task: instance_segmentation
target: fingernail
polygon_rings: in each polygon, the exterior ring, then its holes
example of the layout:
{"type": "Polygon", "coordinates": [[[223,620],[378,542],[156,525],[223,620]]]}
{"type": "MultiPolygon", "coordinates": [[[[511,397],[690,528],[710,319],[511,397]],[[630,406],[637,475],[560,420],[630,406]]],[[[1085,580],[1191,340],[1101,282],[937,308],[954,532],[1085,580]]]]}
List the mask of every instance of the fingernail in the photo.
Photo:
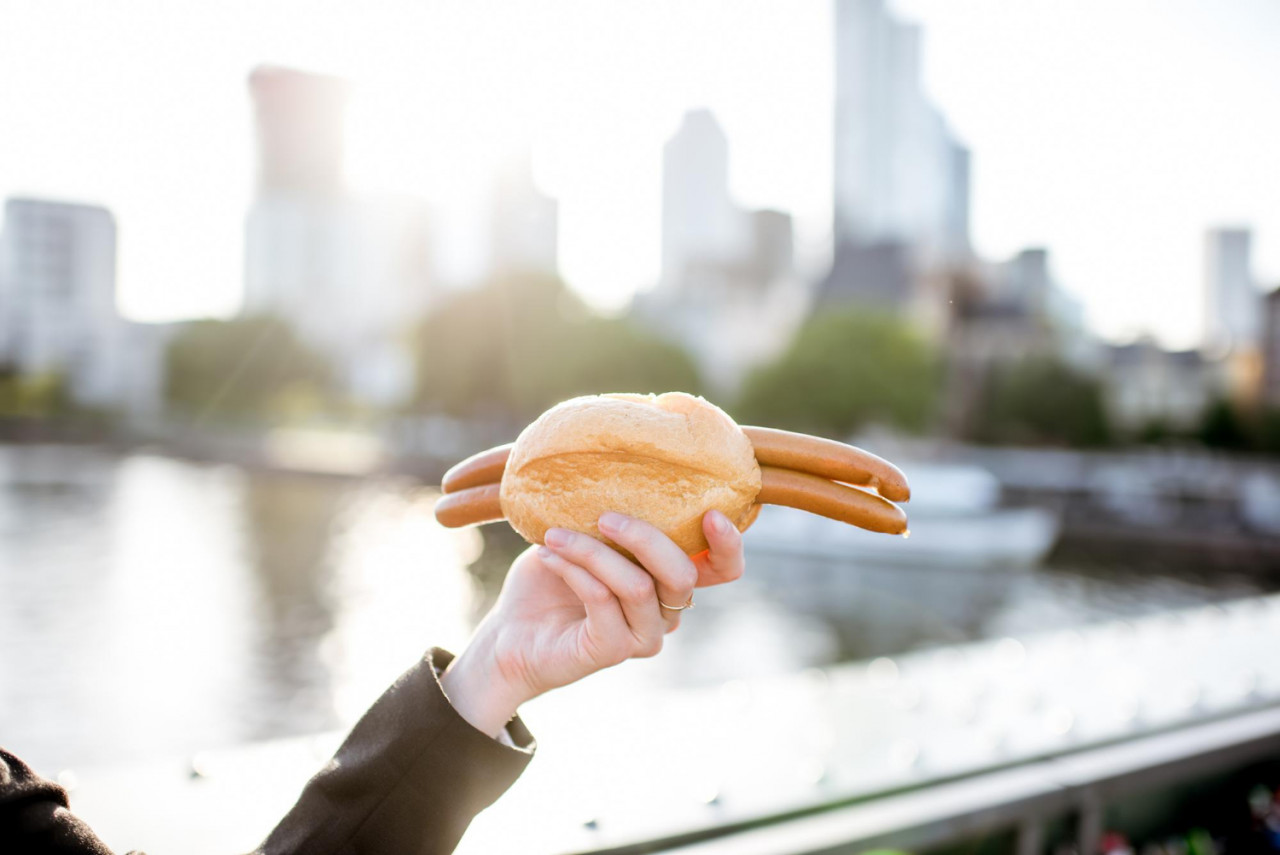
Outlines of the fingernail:
{"type": "Polygon", "coordinates": [[[718,511],[712,511],[712,527],[718,533],[725,534],[729,531],[731,524],[726,515],[718,511]]]}
{"type": "Polygon", "coordinates": [[[555,555],[552,551],[545,546],[538,546],[537,551],[538,557],[544,560],[551,560],[555,555]]]}
{"type": "Polygon", "coordinates": [[[549,529],[544,536],[544,540],[547,546],[558,548],[567,546],[569,542],[569,533],[561,529],[549,529]]]}
{"type": "Polygon", "coordinates": [[[617,534],[622,532],[626,525],[627,520],[624,515],[614,512],[607,512],[598,519],[598,526],[602,532],[612,535],[617,534]]]}

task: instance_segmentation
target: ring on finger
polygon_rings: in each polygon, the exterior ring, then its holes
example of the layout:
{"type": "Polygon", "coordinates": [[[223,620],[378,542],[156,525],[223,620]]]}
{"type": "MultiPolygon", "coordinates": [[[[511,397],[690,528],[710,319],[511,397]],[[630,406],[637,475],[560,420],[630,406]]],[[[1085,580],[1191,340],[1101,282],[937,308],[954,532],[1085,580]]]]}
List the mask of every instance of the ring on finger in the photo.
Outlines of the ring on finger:
{"type": "Polygon", "coordinates": [[[661,600],[658,601],[661,608],[678,612],[686,609],[690,609],[694,607],[694,600],[693,595],[690,595],[689,600],[684,605],[678,606],[672,606],[662,602],[661,600]]]}

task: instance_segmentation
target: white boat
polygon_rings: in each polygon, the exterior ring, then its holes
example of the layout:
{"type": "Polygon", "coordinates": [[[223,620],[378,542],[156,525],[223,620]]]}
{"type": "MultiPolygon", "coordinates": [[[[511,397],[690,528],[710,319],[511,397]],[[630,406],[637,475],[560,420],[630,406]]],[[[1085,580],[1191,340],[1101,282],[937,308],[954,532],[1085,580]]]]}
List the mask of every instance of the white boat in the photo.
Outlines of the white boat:
{"type": "Polygon", "coordinates": [[[1241,513],[1246,522],[1259,531],[1271,534],[1280,534],[1280,478],[1274,472],[1268,473],[1256,471],[1245,476],[1240,485],[1240,507],[1241,513]]]}
{"type": "Polygon", "coordinates": [[[999,508],[1000,483],[989,471],[973,465],[920,464],[906,468],[912,487],[912,501],[905,506],[910,520],[909,536],[895,537],[874,533],[789,508],[766,506],[745,540],[747,552],[809,556],[854,561],[867,564],[900,563],[919,565],[1030,567],[1042,561],[1056,541],[1061,523],[1055,513],[1041,508],[999,508]]]}

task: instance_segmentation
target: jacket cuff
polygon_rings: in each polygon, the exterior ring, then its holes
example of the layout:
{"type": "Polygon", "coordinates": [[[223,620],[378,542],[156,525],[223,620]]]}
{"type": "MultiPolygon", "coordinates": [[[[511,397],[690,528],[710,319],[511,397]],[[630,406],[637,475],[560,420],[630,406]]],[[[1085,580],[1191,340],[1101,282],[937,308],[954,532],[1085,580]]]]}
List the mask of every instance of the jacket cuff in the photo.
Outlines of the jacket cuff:
{"type": "MultiPolygon", "coordinates": [[[[504,735],[509,742],[498,739],[498,743],[525,753],[531,757],[536,748],[536,741],[517,714],[505,726],[504,735]]],[[[449,665],[456,656],[443,648],[432,648],[425,656],[431,663],[438,690],[443,696],[444,692],[440,679],[449,665]]],[[[489,738],[482,731],[476,731],[489,738]]]]}
{"type": "Polygon", "coordinates": [[[515,718],[506,728],[517,748],[506,746],[470,725],[450,704],[436,676],[454,657],[436,647],[390,686],[357,723],[332,760],[305,787],[298,801],[261,847],[263,853],[307,852],[334,853],[451,852],[474,815],[497,799],[524,770],[536,745],[522,722],[515,718]]]}

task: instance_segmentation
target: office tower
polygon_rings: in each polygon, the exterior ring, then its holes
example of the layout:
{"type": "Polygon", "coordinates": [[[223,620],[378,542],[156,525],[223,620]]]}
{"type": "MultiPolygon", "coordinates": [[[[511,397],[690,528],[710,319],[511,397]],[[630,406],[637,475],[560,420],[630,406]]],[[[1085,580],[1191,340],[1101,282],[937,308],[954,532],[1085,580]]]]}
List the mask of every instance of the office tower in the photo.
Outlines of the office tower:
{"type": "Polygon", "coordinates": [[[1261,296],[1255,284],[1251,269],[1251,231],[1242,227],[1209,230],[1206,240],[1206,259],[1205,300],[1206,314],[1205,344],[1213,353],[1247,350],[1257,346],[1261,328],[1261,296]]]}
{"type": "Polygon", "coordinates": [[[665,285],[678,285],[692,265],[723,262],[741,252],[744,245],[742,215],[731,199],[728,185],[729,165],[728,140],[711,111],[701,109],[686,113],[677,132],[664,146],[662,213],[662,280],[665,285]]]}
{"type": "Polygon", "coordinates": [[[258,188],[263,193],[279,192],[308,195],[331,195],[342,189],[344,146],[344,122],[347,93],[346,83],[337,78],[271,66],[260,66],[250,74],[249,85],[255,108],[255,124],[258,149],[258,188]]]}
{"type": "Polygon", "coordinates": [[[1264,405],[1273,409],[1280,409],[1280,287],[1266,294],[1263,300],[1262,377],[1263,381],[1262,398],[1264,405]]]}
{"type": "Polygon", "coordinates": [[[248,84],[254,102],[258,149],[258,191],[246,221],[244,313],[279,316],[294,327],[307,342],[330,359],[347,394],[362,402],[381,405],[398,404],[412,387],[411,361],[400,343],[407,328],[423,313],[430,299],[429,226],[425,202],[401,197],[356,197],[343,184],[343,145],[346,84],[337,78],[266,66],[252,72],[248,84]]]}
{"type": "Polygon", "coordinates": [[[1029,248],[1021,251],[1010,260],[999,265],[1000,277],[997,286],[1003,296],[1021,306],[1028,315],[1035,318],[1047,319],[1051,311],[1051,297],[1054,287],[1049,270],[1047,249],[1042,248],[1029,248]]]}
{"type": "Polygon", "coordinates": [[[664,149],[661,286],[636,298],[635,317],[651,326],[654,332],[685,347],[695,361],[703,379],[718,392],[731,395],[752,367],[780,353],[809,310],[809,290],[793,276],[793,219],[783,211],[744,211],[733,202],[728,189],[729,153],[727,139],[713,115],[705,110],[690,111],[664,149]]]}
{"type": "Polygon", "coordinates": [[[343,268],[349,266],[352,253],[352,225],[342,183],[345,83],[330,77],[264,65],[254,70],[248,80],[254,108],[257,149],[257,193],[246,224],[245,311],[277,314],[320,336],[332,313],[326,310],[340,297],[343,268]]]}
{"type": "Polygon", "coordinates": [[[834,193],[834,234],[836,245],[894,243],[907,245],[944,260],[957,258],[968,252],[969,153],[953,136],[944,117],[920,89],[921,29],[892,18],[882,0],[836,0],[835,65],[836,73],[834,193]]]}
{"type": "Polygon", "coordinates": [[[794,234],[792,216],[783,212],[772,210],[756,210],[748,215],[750,226],[749,263],[750,277],[762,286],[766,286],[792,274],[794,266],[794,234]]]}
{"type": "Polygon", "coordinates": [[[492,199],[490,222],[490,266],[495,273],[516,272],[556,274],[558,269],[558,202],[544,194],[534,184],[531,159],[525,156],[507,167],[499,177],[492,199]]]}
{"type": "Polygon", "coordinates": [[[111,213],[103,207],[14,197],[5,203],[3,230],[0,234],[0,359],[25,375],[57,374],[65,377],[72,400],[87,406],[109,406],[118,402],[122,392],[123,324],[115,307],[117,226],[111,213]]]}

